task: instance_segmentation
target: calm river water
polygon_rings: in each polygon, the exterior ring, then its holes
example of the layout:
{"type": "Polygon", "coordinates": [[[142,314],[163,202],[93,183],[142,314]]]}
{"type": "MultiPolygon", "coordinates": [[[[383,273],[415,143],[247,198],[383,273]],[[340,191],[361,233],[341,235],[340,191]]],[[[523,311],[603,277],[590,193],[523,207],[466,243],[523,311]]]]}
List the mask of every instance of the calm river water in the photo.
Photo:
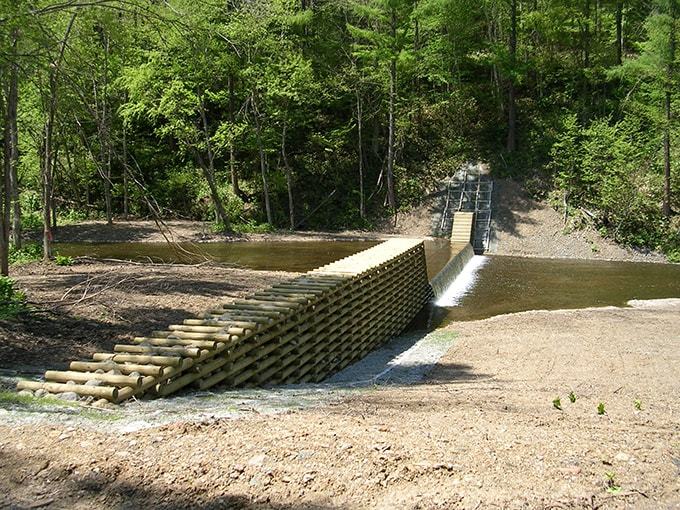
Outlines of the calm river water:
{"type": "MultiPolygon", "coordinates": [[[[478,272],[475,284],[454,307],[430,309],[437,322],[445,322],[481,319],[501,314],[540,309],[548,310],[612,305],[621,306],[631,299],[647,299],[680,297],[680,265],[619,262],[591,261],[490,256],[478,272]]],[[[147,243],[60,244],[55,247],[61,255],[171,262],[198,262],[208,257],[217,261],[251,269],[304,272],[375,245],[375,241],[270,241],[266,242],[242,242],[184,245],[193,255],[177,252],[164,243],[147,243]]],[[[425,242],[430,279],[446,264],[450,255],[448,240],[425,242]]]]}

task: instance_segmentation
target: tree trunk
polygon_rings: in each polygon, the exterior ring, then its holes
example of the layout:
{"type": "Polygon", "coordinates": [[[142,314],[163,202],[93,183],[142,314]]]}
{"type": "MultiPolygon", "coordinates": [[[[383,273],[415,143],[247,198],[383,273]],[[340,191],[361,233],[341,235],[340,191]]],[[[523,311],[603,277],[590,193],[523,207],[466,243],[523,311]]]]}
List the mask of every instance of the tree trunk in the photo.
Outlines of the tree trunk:
{"type": "Polygon", "coordinates": [[[53,166],[54,162],[53,151],[53,134],[57,111],[58,97],[58,77],[59,67],[65,51],[65,47],[77,16],[77,11],[71,17],[60,45],[60,51],[57,59],[51,63],[49,73],[49,91],[48,114],[44,129],[42,172],[43,204],[43,258],[46,262],[51,258],[53,236],[51,226],[51,201],[53,193],[53,166]]]}
{"type": "MultiPolygon", "coordinates": [[[[211,146],[204,101],[202,95],[200,98],[200,112],[204,134],[208,159],[208,165],[202,164],[203,171],[210,188],[211,196],[215,208],[216,216],[225,229],[230,228],[229,219],[224,209],[215,180],[214,163],[214,157],[211,146]]],[[[199,154],[199,158],[201,162],[203,161],[199,154]]]]}
{"type": "MultiPolygon", "coordinates": [[[[396,54],[391,57],[390,68],[389,95],[388,141],[387,176],[387,193],[388,205],[392,213],[396,213],[396,197],[394,181],[395,138],[395,112],[397,72],[396,67],[396,54]]],[[[391,21],[391,35],[394,40],[396,37],[396,12],[392,8],[391,21]]]]}
{"type": "Polygon", "coordinates": [[[259,116],[257,109],[256,96],[256,91],[252,92],[251,99],[256,127],[256,137],[260,161],[260,166],[263,185],[263,189],[267,222],[271,225],[273,225],[273,220],[268,186],[266,162],[261,132],[261,126],[259,116]]]}
{"type": "Polygon", "coordinates": [[[102,101],[102,115],[100,125],[100,156],[103,173],[105,202],[106,215],[108,226],[113,223],[112,201],[111,162],[111,150],[110,131],[108,109],[108,70],[109,48],[109,38],[102,29],[101,34],[104,51],[104,67],[102,101]]]}
{"type": "Polygon", "coordinates": [[[616,42],[617,62],[618,66],[622,64],[623,47],[623,0],[616,1],[616,12],[615,16],[616,32],[616,42]]]}
{"type": "Polygon", "coordinates": [[[128,160],[127,145],[126,130],[123,124],[122,133],[122,151],[123,183],[123,214],[124,220],[128,221],[129,209],[128,181],[128,160]]]}
{"type": "MultiPolygon", "coordinates": [[[[508,152],[513,152],[517,149],[516,134],[516,93],[514,81],[514,77],[510,75],[508,90],[508,131],[506,144],[508,152]]],[[[509,48],[512,72],[514,72],[516,58],[517,44],[517,0],[511,0],[511,28],[509,44],[509,48]]]]}
{"type": "Polygon", "coordinates": [[[286,175],[289,209],[290,230],[294,230],[295,226],[294,201],[292,185],[292,170],[288,161],[286,149],[286,138],[287,124],[285,120],[284,120],[282,132],[281,147],[282,159],[283,159],[286,175]]]}
{"type": "Polygon", "coordinates": [[[365,217],[364,182],[364,166],[363,143],[362,135],[363,109],[359,90],[358,87],[356,91],[357,111],[358,144],[358,159],[359,183],[360,205],[359,203],[360,216],[363,220],[365,217]]]}
{"type": "Polygon", "coordinates": [[[590,4],[591,0],[585,0],[583,13],[584,15],[583,40],[583,63],[585,68],[590,68],[590,4]]]}
{"type": "MultiPolygon", "coordinates": [[[[13,207],[12,230],[12,242],[16,248],[21,248],[22,244],[21,209],[19,198],[18,165],[19,161],[18,138],[17,116],[18,100],[18,66],[15,60],[10,66],[9,87],[7,99],[7,113],[8,117],[7,130],[4,136],[9,137],[9,189],[7,195],[11,200],[13,207]]],[[[16,60],[18,34],[18,30],[14,30],[12,37],[12,55],[16,60]]]]}
{"type": "Polygon", "coordinates": [[[664,188],[662,212],[667,219],[672,215],[671,198],[671,132],[672,110],[672,98],[673,84],[674,66],[676,47],[676,41],[675,28],[676,14],[674,2],[671,2],[669,7],[671,23],[669,34],[669,58],[667,68],[667,79],[665,95],[665,117],[666,121],[664,129],[664,188]]]}
{"type": "MultiPolygon", "coordinates": [[[[235,150],[233,138],[229,144],[229,154],[230,174],[232,190],[235,195],[240,197],[242,193],[239,186],[238,174],[237,173],[235,161],[235,150]]],[[[229,122],[233,127],[235,119],[234,111],[235,107],[234,88],[234,80],[233,75],[230,75],[228,80],[229,96],[229,122]]]]}
{"type": "MultiPolygon", "coordinates": [[[[9,273],[9,265],[8,261],[9,249],[9,210],[8,203],[10,195],[9,192],[9,183],[11,143],[9,133],[9,116],[6,111],[3,111],[3,133],[4,137],[3,152],[2,179],[0,179],[0,274],[6,277],[9,273]]],[[[4,105],[5,94],[0,92],[0,110],[4,110],[5,104],[4,105]]]]}
{"type": "Polygon", "coordinates": [[[52,255],[52,250],[51,246],[53,237],[51,226],[51,202],[53,182],[52,179],[52,134],[55,117],[56,103],[56,78],[55,73],[51,70],[49,79],[50,83],[50,104],[47,123],[45,122],[42,164],[42,188],[43,210],[43,259],[48,262],[52,255]]]}

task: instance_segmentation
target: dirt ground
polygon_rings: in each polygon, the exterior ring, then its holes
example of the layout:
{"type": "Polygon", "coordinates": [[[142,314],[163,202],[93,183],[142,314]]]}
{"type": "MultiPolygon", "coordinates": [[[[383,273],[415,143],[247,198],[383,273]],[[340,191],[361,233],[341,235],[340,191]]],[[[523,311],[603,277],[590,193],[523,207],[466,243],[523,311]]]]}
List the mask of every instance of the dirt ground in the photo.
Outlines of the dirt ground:
{"type": "MultiPolygon", "coordinates": [[[[228,234],[216,233],[211,230],[212,223],[187,220],[165,220],[162,229],[153,220],[125,220],[119,219],[109,226],[105,221],[91,220],[59,226],[54,233],[54,242],[70,243],[80,242],[97,243],[120,242],[164,242],[168,241],[185,243],[194,242],[262,241],[271,240],[281,241],[318,240],[340,241],[347,240],[370,240],[389,237],[389,233],[347,230],[340,232],[294,231],[282,231],[260,234],[228,234]]],[[[41,232],[28,232],[27,238],[36,242],[40,241],[41,232]]]]}
{"type": "Polygon", "coordinates": [[[29,508],[273,508],[680,508],[680,337],[680,301],[637,308],[542,312],[530,312],[453,325],[446,331],[458,337],[456,343],[423,384],[405,387],[381,386],[335,404],[273,416],[253,414],[237,420],[217,420],[195,424],[181,423],[133,433],[113,435],[50,423],[22,427],[0,426],[0,507],[29,508]],[[560,397],[562,410],[554,408],[554,398],[560,397]],[[601,402],[606,407],[603,416],[596,410],[601,402]],[[577,400],[572,404],[568,396],[572,390],[577,400]]]}
{"type": "MultiPolygon", "coordinates": [[[[13,411],[0,403],[0,508],[271,508],[280,509],[325,508],[523,508],[649,508],[680,508],[680,299],[640,303],[635,307],[523,313],[453,324],[442,332],[454,345],[420,384],[374,386],[313,407],[297,407],[276,416],[248,408],[235,419],[178,420],[170,424],[127,433],[106,433],[107,412],[100,411],[98,427],[83,427],[48,408],[26,423],[2,417],[13,411]]],[[[39,372],[111,347],[120,340],[147,333],[293,275],[289,273],[260,272],[216,266],[178,266],[80,262],[70,267],[31,265],[14,270],[13,277],[40,309],[14,323],[0,322],[0,369],[39,372]]],[[[559,214],[527,198],[512,182],[500,191],[498,252],[515,255],[657,260],[655,256],[611,248],[593,233],[562,235],[559,214]]],[[[97,222],[59,228],[58,241],[163,241],[152,222],[130,222],[109,227],[97,222]]],[[[194,222],[171,222],[175,241],[229,240],[194,222]]],[[[320,239],[373,238],[386,235],[351,232],[339,234],[248,235],[248,239],[320,239]]],[[[408,235],[426,234],[432,213],[426,208],[402,220],[408,235]]],[[[153,414],[142,402],[138,412],[153,414]]]]}
{"type": "Polygon", "coordinates": [[[12,269],[12,277],[34,305],[34,311],[13,322],[0,322],[0,369],[43,372],[45,368],[56,368],[76,358],[88,358],[93,352],[109,352],[115,343],[151,332],[204,312],[211,307],[251,293],[284,279],[291,277],[293,273],[257,271],[230,268],[217,265],[186,266],[182,265],[145,265],[92,262],[78,262],[72,266],[62,267],[54,265],[30,264],[12,269]]]}
{"type": "Polygon", "coordinates": [[[624,260],[646,262],[666,262],[666,258],[661,254],[634,250],[622,247],[610,240],[604,238],[592,227],[569,231],[565,226],[563,216],[547,204],[532,199],[518,183],[510,180],[496,179],[494,185],[494,201],[493,222],[496,241],[491,252],[504,255],[563,258],[615,260],[624,260]]]}

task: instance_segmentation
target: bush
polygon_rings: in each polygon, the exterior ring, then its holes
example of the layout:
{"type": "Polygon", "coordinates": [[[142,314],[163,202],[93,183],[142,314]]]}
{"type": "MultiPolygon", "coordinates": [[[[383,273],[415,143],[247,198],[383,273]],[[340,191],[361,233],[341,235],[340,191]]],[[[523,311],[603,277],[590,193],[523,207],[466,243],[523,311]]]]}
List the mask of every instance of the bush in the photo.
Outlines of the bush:
{"type": "Polygon", "coordinates": [[[4,276],[0,276],[0,319],[9,319],[14,317],[26,309],[25,300],[25,293],[18,291],[14,288],[15,282],[11,278],[4,276]]]}
{"type": "Polygon", "coordinates": [[[232,228],[233,232],[241,234],[250,233],[267,233],[274,232],[275,228],[271,225],[267,223],[258,223],[253,220],[247,220],[249,221],[232,224],[232,228]]]}
{"type": "Polygon", "coordinates": [[[71,266],[73,263],[73,258],[69,256],[64,256],[56,254],[54,259],[57,266],[71,266]]]}
{"type": "Polygon", "coordinates": [[[41,260],[43,255],[42,246],[36,243],[25,244],[21,249],[16,249],[15,245],[10,245],[9,254],[9,263],[13,265],[16,264],[24,264],[41,260]]]}

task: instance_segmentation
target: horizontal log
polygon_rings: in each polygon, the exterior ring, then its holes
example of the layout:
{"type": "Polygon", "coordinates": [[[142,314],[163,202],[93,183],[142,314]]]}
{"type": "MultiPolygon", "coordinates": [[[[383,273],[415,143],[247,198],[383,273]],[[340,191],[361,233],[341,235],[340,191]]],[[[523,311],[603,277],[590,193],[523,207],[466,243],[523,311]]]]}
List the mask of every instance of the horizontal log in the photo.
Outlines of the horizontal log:
{"type": "Polygon", "coordinates": [[[138,345],[118,344],[114,346],[114,352],[125,353],[135,353],[160,355],[167,356],[197,357],[200,353],[199,349],[195,347],[172,347],[156,346],[137,344],[138,345]]]}
{"type": "Polygon", "coordinates": [[[90,396],[98,398],[102,398],[114,402],[118,400],[118,388],[110,386],[90,386],[75,384],[49,383],[49,382],[20,381],[17,385],[18,390],[34,390],[42,389],[50,393],[62,393],[73,392],[81,396],[90,396]]]}
{"type": "Polygon", "coordinates": [[[142,376],[132,376],[124,375],[104,374],[90,373],[74,371],[47,371],[44,378],[49,381],[60,382],[64,382],[73,381],[77,383],[84,383],[92,380],[96,380],[113,386],[122,387],[128,386],[137,387],[141,386],[142,380],[142,376]]]}
{"type": "Polygon", "coordinates": [[[141,364],[149,364],[163,366],[179,366],[183,359],[179,357],[161,356],[153,356],[129,354],[103,353],[95,353],[92,360],[101,361],[111,360],[115,362],[129,362],[141,364]]]}
{"type": "Polygon", "coordinates": [[[129,374],[136,371],[142,375],[155,376],[160,376],[163,372],[163,367],[152,365],[128,364],[121,364],[110,361],[98,362],[89,362],[75,361],[70,363],[69,367],[71,371],[89,372],[93,372],[97,370],[103,370],[107,371],[112,370],[117,370],[124,374],[129,374]]]}
{"type": "Polygon", "coordinates": [[[170,347],[177,346],[184,346],[195,347],[203,349],[214,349],[219,341],[213,340],[198,340],[174,338],[170,339],[165,338],[135,337],[132,341],[139,344],[147,344],[157,346],[166,346],[170,347]]]}

